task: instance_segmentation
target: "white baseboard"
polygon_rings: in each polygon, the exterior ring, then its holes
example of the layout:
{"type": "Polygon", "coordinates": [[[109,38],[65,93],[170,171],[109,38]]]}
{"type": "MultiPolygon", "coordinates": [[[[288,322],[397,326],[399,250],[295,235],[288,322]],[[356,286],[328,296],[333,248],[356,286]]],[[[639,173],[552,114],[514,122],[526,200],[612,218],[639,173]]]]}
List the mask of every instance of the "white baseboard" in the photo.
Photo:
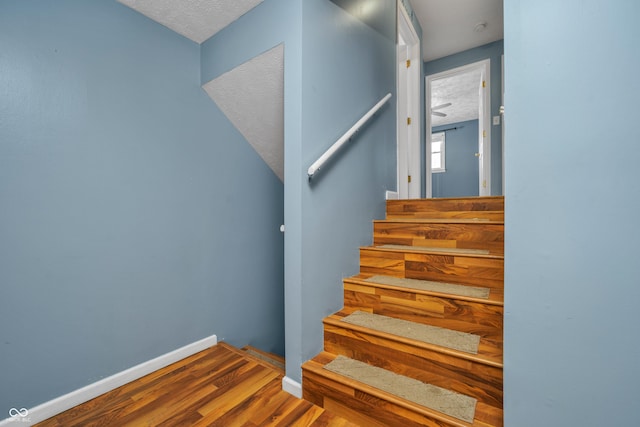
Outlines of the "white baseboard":
{"type": "Polygon", "coordinates": [[[282,380],[282,389],[292,395],[300,399],[302,398],[302,384],[286,376],[282,380]]]}
{"type": "Polygon", "coordinates": [[[399,198],[399,193],[397,192],[387,190],[385,194],[385,199],[388,200],[398,200],[399,198]]]}
{"type": "Polygon", "coordinates": [[[40,422],[128,383],[217,344],[217,335],[213,335],[135,366],[64,395],[29,409],[27,417],[8,418],[0,421],[0,427],[13,426],[13,427],[31,425],[40,422]]]}

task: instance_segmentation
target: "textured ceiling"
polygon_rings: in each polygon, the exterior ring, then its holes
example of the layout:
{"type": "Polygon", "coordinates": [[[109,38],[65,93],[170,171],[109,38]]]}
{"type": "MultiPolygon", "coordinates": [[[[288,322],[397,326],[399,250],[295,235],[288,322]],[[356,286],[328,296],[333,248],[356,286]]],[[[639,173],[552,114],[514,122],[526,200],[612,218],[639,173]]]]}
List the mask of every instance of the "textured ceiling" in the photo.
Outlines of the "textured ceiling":
{"type": "Polygon", "coordinates": [[[284,183],[284,45],[278,45],[270,50],[240,65],[205,84],[203,88],[278,177],[284,183]]]}
{"type": "Polygon", "coordinates": [[[480,71],[470,71],[463,74],[456,75],[431,81],[431,89],[432,93],[431,102],[431,107],[449,103],[453,104],[448,107],[437,109],[436,111],[447,114],[446,118],[432,115],[432,126],[437,126],[465,121],[479,118],[479,88],[481,75],[480,71]]]}
{"type": "Polygon", "coordinates": [[[503,39],[503,0],[410,0],[411,4],[423,30],[422,42],[423,46],[423,60],[429,61],[503,39]],[[477,24],[485,21],[487,25],[483,31],[479,32],[474,31],[477,24]]]}
{"type": "Polygon", "coordinates": [[[117,0],[123,4],[141,13],[151,19],[198,43],[202,43],[216,33],[262,2],[264,0],[117,0]]]}

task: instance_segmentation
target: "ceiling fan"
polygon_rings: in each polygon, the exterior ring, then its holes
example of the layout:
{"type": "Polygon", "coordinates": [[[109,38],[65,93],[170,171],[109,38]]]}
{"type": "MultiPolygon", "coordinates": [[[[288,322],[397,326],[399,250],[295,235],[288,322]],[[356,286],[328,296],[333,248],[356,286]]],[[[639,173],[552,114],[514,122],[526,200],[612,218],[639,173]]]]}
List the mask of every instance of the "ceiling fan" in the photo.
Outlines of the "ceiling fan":
{"type": "Polygon", "coordinates": [[[431,108],[431,114],[437,116],[441,117],[445,117],[448,115],[446,114],[438,111],[434,111],[436,110],[448,107],[452,105],[452,103],[450,102],[448,103],[447,103],[435,106],[431,108]]]}

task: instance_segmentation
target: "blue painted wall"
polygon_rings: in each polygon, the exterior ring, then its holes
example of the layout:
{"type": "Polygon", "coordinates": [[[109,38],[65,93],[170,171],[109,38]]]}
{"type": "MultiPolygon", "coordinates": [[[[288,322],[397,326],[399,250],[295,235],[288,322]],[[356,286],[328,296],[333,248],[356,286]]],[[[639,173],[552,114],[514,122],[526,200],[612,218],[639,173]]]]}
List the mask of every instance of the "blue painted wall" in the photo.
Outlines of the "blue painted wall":
{"type": "MultiPolygon", "coordinates": [[[[501,56],[504,51],[504,45],[502,40],[432,61],[425,62],[424,67],[425,76],[434,74],[486,59],[490,59],[491,89],[491,116],[495,116],[499,115],[499,108],[502,102],[501,85],[501,56]]],[[[492,125],[491,132],[491,160],[492,164],[491,183],[491,195],[502,195],[502,131],[501,126],[492,125]]]]}
{"type": "Polygon", "coordinates": [[[434,134],[447,129],[445,143],[445,164],[446,172],[434,173],[432,178],[433,188],[433,197],[455,197],[478,196],[479,190],[479,169],[478,160],[475,156],[478,146],[478,119],[432,128],[434,134]]]}
{"type": "MultiPolygon", "coordinates": [[[[328,0],[293,2],[286,0],[272,0],[263,3],[202,45],[202,82],[207,81],[279,43],[285,43],[285,61],[285,299],[287,375],[298,382],[301,378],[301,364],[322,349],[322,318],[342,307],[342,277],[358,272],[358,246],[371,242],[371,219],[383,216],[385,189],[395,190],[395,97],[381,112],[310,184],[306,172],[308,167],[339,137],[385,94],[395,90],[395,38],[391,40],[338,5],[328,0]]],[[[392,20],[391,25],[395,28],[395,5],[387,1],[379,1],[382,19],[392,20]]],[[[390,23],[375,21],[386,28],[390,23]]]]}
{"type": "Polygon", "coordinates": [[[640,143],[635,124],[640,116],[639,50],[640,28],[637,24],[640,8],[638,1],[571,0],[561,1],[516,0],[505,2],[506,127],[508,144],[506,153],[505,330],[505,426],[617,426],[638,425],[637,404],[639,378],[640,342],[638,338],[638,302],[640,298],[640,265],[638,258],[640,195],[640,143]]]}
{"type": "MultiPolygon", "coordinates": [[[[291,160],[297,163],[292,179],[303,182],[299,202],[302,206],[301,273],[291,285],[301,287],[301,318],[287,319],[287,326],[301,336],[301,354],[289,354],[287,374],[296,380],[300,377],[299,363],[311,358],[322,349],[322,318],[343,307],[342,278],[357,273],[359,269],[359,246],[372,243],[372,218],[383,218],[385,205],[384,199],[385,191],[396,189],[395,33],[391,39],[362,22],[329,0],[308,0],[303,3],[302,122],[301,156],[291,160]],[[307,182],[306,170],[321,154],[389,91],[395,96],[384,108],[325,169],[321,170],[311,183],[307,182]],[[289,370],[289,359],[293,366],[289,370]]],[[[380,0],[375,3],[382,18],[392,21],[388,24],[395,28],[396,4],[387,0],[380,0]]]]}
{"type": "Polygon", "coordinates": [[[268,350],[283,352],[283,238],[278,229],[283,220],[283,185],[200,88],[200,47],[112,0],[93,1],[69,0],[1,1],[0,7],[0,413],[5,415],[10,407],[31,407],[212,334],[238,345],[253,344],[268,350]]]}
{"type": "Polygon", "coordinates": [[[303,314],[301,302],[302,289],[300,283],[302,264],[301,240],[302,236],[302,213],[301,194],[303,185],[307,185],[306,178],[301,179],[302,169],[301,161],[302,113],[302,3],[288,0],[270,0],[262,3],[207,41],[201,45],[201,81],[205,83],[225,72],[280,43],[284,44],[284,59],[285,63],[284,88],[285,104],[284,108],[285,164],[285,178],[284,199],[275,200],[275,204],[280,202],[284,210],[284,222],[286,226],[284,251],[285,257],[285,294],[279,296],[286,306],[285,315],[286,325],[285,330],[287,367],[287,373],[293,372],[299,381],[302,347],[302,335],[301,318],[303,314]]]}

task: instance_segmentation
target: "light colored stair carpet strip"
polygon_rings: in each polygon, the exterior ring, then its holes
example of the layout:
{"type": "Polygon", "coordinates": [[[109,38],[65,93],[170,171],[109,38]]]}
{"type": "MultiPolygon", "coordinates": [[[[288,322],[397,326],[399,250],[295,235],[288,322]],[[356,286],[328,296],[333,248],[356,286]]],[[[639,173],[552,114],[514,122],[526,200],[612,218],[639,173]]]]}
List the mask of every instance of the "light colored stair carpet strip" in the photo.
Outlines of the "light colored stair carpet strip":
{"type": "Polygon", "coordinates": [[[436,292],[468,297],[488,299],[490,294],[490,289],[486,288],[461,285],[404,278],[400,278],[389,276],[377,275],[364,280],[367,282],[399,287],[403,287],[418,290],[436,292]]]}
{"type": "Polygon", "coordinates": [[[376,246],[377,248],[413,251],[436,252],[444,252],[465,255],[489,255],[490,251],[482,249],[449,248],[437,247],[416,246],[396,245],[389,244],[385,245],[376,246]]]}
{"type": "Polygon", "coordinates": [[[475,415],[476,399],[404,376],[355,360],[343,356],[339,356],[334,360],[325,366],[325,369],[368,385],[417,404],[472,424],[475,415]]]}
{"type": "Polygon", "coordinates": [[[440,346],[472,354],[477,354],[480,340],[480,336],[433,326],[421,324],[401,319],[359,311],[356,311],[340,320],[347,323],[383,332],[394,335],[440,346]]]}
{"type": "Polygon", "coordinates": [[[266,362],[280,369],[285,370],[285,365],[281,361],[274,358],[268,357],[268,356],[250,349],[245,349],[244,351],[249,354],[266,362]]]}

